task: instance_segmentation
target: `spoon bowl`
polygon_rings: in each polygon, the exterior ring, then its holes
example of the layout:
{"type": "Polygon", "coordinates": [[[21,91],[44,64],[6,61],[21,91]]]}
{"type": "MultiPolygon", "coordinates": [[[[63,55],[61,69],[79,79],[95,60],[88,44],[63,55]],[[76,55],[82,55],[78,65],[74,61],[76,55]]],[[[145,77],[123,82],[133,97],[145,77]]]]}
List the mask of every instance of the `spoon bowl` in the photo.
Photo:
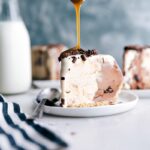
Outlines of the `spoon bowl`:
{"type": "Polygon", "coordinates": [[[55,88],[46,88],[44,89],[38,94],[36,99],[39,104],[43,99],[47,99],[47,102],[46,100],[45,105],[52,106],[57,106],[58,104],[58,102],[60,98],[60,90],[55,88]]]}
{"type": "Polygon", "coordinates": [[[58,104],[55,104],[59,101],[60,97],[60,91],[58,89],[54,88],[45,88],[47,89],[43,89],[38,95],[36,99],[36,100],[38,103],[38,104],[34,111],[33,110],[33,114],[28,118],[30,119],[41,118],[43,115],[44,106],[45,104],[49,106],[58,106],[58,104]]]}

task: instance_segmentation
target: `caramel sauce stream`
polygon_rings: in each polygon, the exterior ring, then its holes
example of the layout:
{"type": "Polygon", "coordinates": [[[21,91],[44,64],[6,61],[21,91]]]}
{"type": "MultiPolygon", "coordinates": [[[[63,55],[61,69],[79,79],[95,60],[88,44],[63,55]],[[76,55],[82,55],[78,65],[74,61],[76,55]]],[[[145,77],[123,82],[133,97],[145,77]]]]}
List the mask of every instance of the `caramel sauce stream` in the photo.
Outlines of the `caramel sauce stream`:
{"type": "Polygon", "coordinates": [[[76,48],[79,49],[80,47],[80,10],[82,3],[86,0],[71,0],[75,8],[76,16],[76,27],[77,41],[76,48]]]}

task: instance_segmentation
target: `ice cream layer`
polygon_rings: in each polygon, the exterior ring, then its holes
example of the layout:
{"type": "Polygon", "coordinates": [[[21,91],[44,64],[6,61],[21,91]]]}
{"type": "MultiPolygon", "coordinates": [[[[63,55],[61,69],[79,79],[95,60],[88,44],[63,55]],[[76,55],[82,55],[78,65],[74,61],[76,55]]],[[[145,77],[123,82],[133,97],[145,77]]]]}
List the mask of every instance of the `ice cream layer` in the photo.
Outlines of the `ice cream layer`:
{"type": "Polygon", "coordinates": [[[139,46],[133,45],[135,46],[127,46],[125,50],[124,57],[124,88],[133,89],[149,89],[150,87],[150,69],[149,65],[150,61],[150,49],[149,47],[139,46]]]}
{"type": "Polygon", "coordinates": [[[92,55],[88,57],[82,54],[75,54],[77,55],[73,55],[63,58],[61,61],[61,83],[62,93],[61,98],[63,107],[81,106],[85,104],[97,104],[97,102],[101,102],[104,101],[108,102],[107,104],[115,102],[116,99],[118,95],[119,90],[121,87],[123,79],[122,73],[115,60],[112,56],[108,55],[92,55]]]}

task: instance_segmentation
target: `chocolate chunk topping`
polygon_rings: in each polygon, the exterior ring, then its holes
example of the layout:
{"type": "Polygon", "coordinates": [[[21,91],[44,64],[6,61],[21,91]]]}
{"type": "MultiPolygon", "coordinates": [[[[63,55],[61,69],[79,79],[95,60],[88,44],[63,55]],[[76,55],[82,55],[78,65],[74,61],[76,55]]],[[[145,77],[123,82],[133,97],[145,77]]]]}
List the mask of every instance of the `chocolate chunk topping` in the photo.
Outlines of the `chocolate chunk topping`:
{"type": "Polygon", "coordinates": [[[72,48],[70,49],[65,51],[61,53],[58,59],[60,61],[64,58],[68,57],[68,56],[80,54],[83,55],[83,54],[87,57],[91,56],[92,55],[97,55],[97,51],[95,49],[91,50],[86,50],[88,51],[81,49],[72,48]]]}
{"type": "Polygon", "coordinates": [[[90,50],[92,51],[92,55],[97,55],[97,50],[96,49],[92,49],[94,50],[90,50]]]}
{"type": "Polygon", "coordinates": [[[65,77],[61,77],[61,80],[65,80],[65,77]]]}
{"type": "Polygon", "coordinates": [[[88,57],[92,55],[92,51],[90,50],[89,49],[86,53],[87,58],[88,57]]]}
{"type": "Polygon", "coordinates": [[[124,48],[125,52],[127,50],[135,50],[140,51],[147,48],[150,48],[150,45],[143,45],[145,46],[139,45],[127,45],[129,46],[125,46],[124,48]]]}
{"type": "Polygon", "coordinates": [[[88,57],[92,55],[96,55],[97,53],[95,49],[91,50],[89,50],[85,52],[85,55],[88,57]]]}
{"type": "Polygon", "coordinates": [[[75,63],[77,59],[75,56],[73,57],[72,58],[72,62],[75,63]]]}
{"type": "Polygon", "coordinates": [[[113,91],[113,90],[110,85],[105,91],[104,89],[104,93],[112,93],[113,91]]]}
{"type": "Polygon", "coordinates": [[[65,103],[65,99],[61,98],[61,102],[60,106],[63,106],[65,103]]]}
{"type": "Polygon", "coordinates": [[[84,61],[86,61],[86,56],[85,55],[81,55],[81,59],[84,61]]]}
{"type": "Polygon", "coordinates": [[[134,75],[134,78],[136,82],[139,82],[140,80],[138,75],[134,75]]]}

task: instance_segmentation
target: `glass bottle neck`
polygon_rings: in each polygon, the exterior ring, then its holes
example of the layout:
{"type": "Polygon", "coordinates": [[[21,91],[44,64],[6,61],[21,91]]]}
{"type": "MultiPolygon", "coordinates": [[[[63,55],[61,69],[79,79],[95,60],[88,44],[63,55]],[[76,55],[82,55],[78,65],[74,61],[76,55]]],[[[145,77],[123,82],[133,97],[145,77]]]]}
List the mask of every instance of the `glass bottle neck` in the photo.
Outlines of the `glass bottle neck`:
{"type": "Polygon", "coordinates": [[[20,12],[19,11],[18,0],[0,0],[0,21],[16,21],[21,20],[20,12]]]}

